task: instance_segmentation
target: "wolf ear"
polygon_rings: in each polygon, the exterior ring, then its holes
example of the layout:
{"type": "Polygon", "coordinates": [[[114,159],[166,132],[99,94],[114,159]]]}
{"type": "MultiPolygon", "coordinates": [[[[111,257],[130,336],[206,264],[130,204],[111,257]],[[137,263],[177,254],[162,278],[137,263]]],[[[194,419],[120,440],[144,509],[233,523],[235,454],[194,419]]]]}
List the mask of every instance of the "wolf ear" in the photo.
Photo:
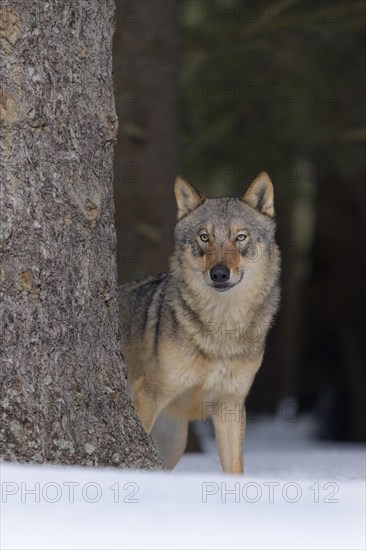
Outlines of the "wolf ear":
{"type": "Polygon", "coordinates": [[[197,191],[181,176],[177,176],[175,183],[175,193],[178,209],[178,221],[205,201],[205,197],[197,191]]]}
{"type": "Polygon", "coordinates": [[[252,182],[246,192],[240,199],[260,212],[270,217],[274,217],[274,193],[272,181],[266,172],[260,172],[252,182]]]}

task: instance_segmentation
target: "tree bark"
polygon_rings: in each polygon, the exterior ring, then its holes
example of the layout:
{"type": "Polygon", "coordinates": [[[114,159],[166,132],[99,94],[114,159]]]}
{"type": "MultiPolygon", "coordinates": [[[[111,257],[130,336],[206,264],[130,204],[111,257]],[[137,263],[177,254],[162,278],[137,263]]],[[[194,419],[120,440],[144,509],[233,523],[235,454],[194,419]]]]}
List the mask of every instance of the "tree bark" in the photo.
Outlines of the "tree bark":
{"type": "Polygon", "coordinates": [[[112,67],[113,1],[55,0],[51,2],[28,2],[14,0],[3,3],[1,22],[2,75],[1,116],[2,121],[0,265],[2,390],[1,458],[14,461],[113,466],[133,468],[161,468],[155,449],[136,416],[127,393],[125,368],[120,351],[117,296],[116,243],[112,181],[113,149],[117,128],[113,94],[112,67]]]}

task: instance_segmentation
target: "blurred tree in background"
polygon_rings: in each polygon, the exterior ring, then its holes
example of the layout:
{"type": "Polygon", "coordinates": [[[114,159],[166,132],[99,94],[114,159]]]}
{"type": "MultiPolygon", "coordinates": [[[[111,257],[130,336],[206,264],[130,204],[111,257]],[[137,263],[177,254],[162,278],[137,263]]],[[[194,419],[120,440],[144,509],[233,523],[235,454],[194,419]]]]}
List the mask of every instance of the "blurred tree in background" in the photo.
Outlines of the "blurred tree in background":
{"type": "Polygon", "coordinates": [[[304,409],[317,410],[320,435],[336,439],[365,440],[366,403],[364,370],[365,344],[362,331],[365,324],[364,253],[362,237],[365,233],[365,1],[260,1],[228,0],[222,1],[188,0],[181,2],[179,13],[175,1],[142,0],[134,2],[118,2],[120,14],[115,45],[115,66],[120,133],[116,154],[116,216],[119,240],[121,281],[166,268],[175,213],[172,189],[176,168],[183,166],[182,173],[197,187],[210,196],[241,194],[259,170],[267,170],[274,181],[278,224],[278,239],[283,255],[283,295],[281,311],[269,339],[265,360],[249,398],[248,407],[258,411],[273,410],[282,397],[293,395],[304,409]],[[140,93],[139,104],[126,103],[122,92],[127,82],[135,82],[140,93]],[[132,161],[138,165],[140,177],[137,181],[128,181],[119,168],[132,161]],[[125,22],[130,14],[135,15],[135,23],[125,22]],[[136,262],[126,262],[126,250],[136,262]]]}
{"type": "Polygon", "coordinates": [[[115,178],[116,222],[119,252],[120,273],[122,280],[136,278],[167,269],[167,260],[172,244],[172,230],[175,220],[175,210],[172,186],[178,170],[179,157],[178,104],[178,74],[179,70],[178,47],[178,1],[143,0],[136,2],[116,2],[116,15],[117,23],[114,44],[114,62],[116,106],[120,122],[115,153],[115,178]]]}

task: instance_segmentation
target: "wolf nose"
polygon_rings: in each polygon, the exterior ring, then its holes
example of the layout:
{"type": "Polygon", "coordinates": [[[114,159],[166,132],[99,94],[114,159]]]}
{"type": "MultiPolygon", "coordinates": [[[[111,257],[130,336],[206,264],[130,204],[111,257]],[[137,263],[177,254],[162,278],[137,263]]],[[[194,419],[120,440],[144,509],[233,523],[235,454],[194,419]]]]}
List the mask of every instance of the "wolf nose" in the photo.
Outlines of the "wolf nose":
{"type": "Polygon", "coordinates": [[[230,276],[230,271],[226,266],[222,265],[215,265],[210,271],[210,276],[211,280],[215,283],[225,283],[229,280],[230,276]]]}

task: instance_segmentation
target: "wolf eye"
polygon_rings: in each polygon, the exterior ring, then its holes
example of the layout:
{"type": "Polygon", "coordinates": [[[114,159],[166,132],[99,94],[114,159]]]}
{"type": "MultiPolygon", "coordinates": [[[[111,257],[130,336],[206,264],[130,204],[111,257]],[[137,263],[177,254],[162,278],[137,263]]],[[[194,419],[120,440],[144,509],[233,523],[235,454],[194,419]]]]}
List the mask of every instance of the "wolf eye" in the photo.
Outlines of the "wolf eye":
{"type": "Polygon", "coordinates": [[[200,234],[200,237],[201,241],[206,242],[210,241],[209,240],[209,235],[205,232],[204,232],[200,234]]]}
{"type": "Polygon", "coordinates": [[[244,241],[247,237],[248,236],[244,233],[239,233],[236,238],[237,241],[244,241]]]}

